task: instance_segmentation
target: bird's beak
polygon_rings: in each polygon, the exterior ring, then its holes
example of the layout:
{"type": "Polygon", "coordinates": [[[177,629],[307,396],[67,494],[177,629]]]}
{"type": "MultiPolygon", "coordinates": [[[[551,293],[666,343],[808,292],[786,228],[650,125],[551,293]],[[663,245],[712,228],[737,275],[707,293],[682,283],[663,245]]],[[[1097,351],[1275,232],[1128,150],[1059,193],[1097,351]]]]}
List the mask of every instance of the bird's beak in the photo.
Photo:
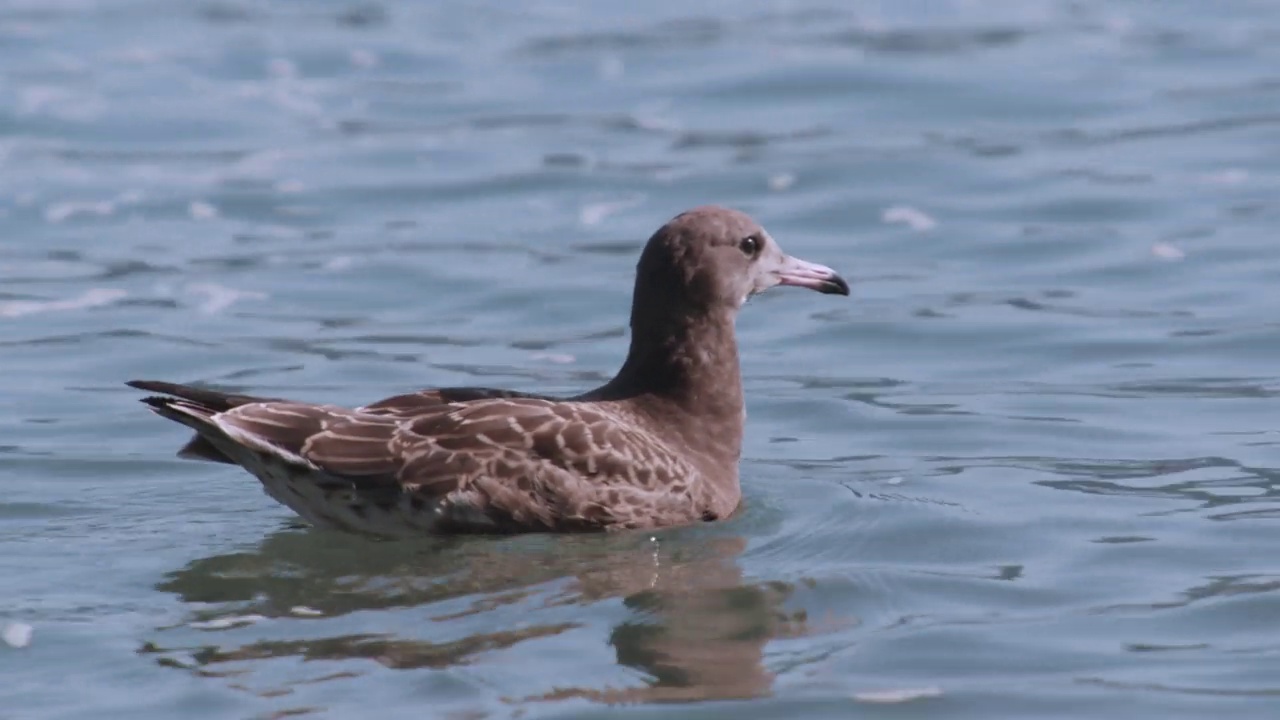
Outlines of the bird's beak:
{"type": "Polygon", "coordinates": [[[808,262],[791,256],[786,256],[777,271],[779,284],[808,288],[824,294],[850,295],[850,287],[846,280],[829,267],[815,263],[808,262]]]}

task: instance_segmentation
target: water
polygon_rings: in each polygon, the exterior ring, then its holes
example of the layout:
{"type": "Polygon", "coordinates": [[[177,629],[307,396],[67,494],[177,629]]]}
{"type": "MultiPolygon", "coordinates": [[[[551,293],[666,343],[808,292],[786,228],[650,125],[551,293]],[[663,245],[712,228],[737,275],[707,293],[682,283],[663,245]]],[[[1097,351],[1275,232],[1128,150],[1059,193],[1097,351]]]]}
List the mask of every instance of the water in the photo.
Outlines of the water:
{"type": "Polygon", "coordinates": [[[1280,6],[1272,2],[1013,1],[460,3],[12,0],[0,6],[0,566],[0,621],[21,649],[0,645],[0,715],[13,718],[538,717],[1271,718],[1280,706],[1280,567],[1274,553],[1280,509],[1276,228],[1280,220],[1280,6]],[[726,524],[652,534],[377,543],[300,528],[239,470],[173,458],[184,433],[146,412],[122,380],[151,377],[351,404],[426,385],[475,384],[574,393],[610,375],[623,356],[630,275],[641,241],[672,214],[705,201],[736,205],[756,215],[791,253],[840,268],[854,283],[853,299],[782,290],[752,301],[739,322],[749,409],[743,511],[726,524]]]}

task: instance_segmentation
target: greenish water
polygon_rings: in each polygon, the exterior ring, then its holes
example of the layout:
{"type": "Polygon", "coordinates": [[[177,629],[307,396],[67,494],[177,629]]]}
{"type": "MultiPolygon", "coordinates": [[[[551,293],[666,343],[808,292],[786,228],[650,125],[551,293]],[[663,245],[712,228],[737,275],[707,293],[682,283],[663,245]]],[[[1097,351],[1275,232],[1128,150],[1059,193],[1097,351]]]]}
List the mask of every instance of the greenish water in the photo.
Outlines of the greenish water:
{"type": "Polygon", "coordinates": [[[0,627],[19,648],[0,643],[0,718],[522,717],[1273,718],[1280,707],[1280,456],[1277,424],[1280,282],[1280,5],[1270,1],[920,0],[909,2],[318,2],[0,0],[0,627]],[[791,253],[839,268],[855,285],[851,300],[782,290],[754,300],[739,322],[749,409],[742,513],[725,524],[653,534],[376,543],[300,528],[240,470],[173,458],[184,433],[146,412],[122,381],[139,376],[208,382],[243,391],[352,404],[427,385],[474,384],[573,393],[610,376],[623,355],[632,266],[643,238],[679,209],[712,201],[751,211],[791,253]]]}

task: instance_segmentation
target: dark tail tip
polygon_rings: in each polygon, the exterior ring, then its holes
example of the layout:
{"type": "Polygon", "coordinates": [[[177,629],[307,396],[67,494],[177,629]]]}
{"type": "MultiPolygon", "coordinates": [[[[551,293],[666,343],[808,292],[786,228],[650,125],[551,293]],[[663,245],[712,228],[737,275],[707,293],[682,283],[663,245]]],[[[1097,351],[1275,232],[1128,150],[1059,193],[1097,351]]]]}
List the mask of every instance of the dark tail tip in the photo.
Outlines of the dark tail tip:
{"type": "Polygon", "coordinates": [[[130,387],[182,399],[208,408],[217,412],[226,411],[241,405],[272,400],[268,398],[260,398],[252,396],[236,394],[164,381],[146,380],[131,380],[124,383],[130,387]]]}
{"type": "Polygon", "coordinates": [[[151,392],[168,393],[175,386],[171,383],[167,383],[159,381],[141,380],[128,380],[125,384],[130,387],[137,389],[151,392]]]}

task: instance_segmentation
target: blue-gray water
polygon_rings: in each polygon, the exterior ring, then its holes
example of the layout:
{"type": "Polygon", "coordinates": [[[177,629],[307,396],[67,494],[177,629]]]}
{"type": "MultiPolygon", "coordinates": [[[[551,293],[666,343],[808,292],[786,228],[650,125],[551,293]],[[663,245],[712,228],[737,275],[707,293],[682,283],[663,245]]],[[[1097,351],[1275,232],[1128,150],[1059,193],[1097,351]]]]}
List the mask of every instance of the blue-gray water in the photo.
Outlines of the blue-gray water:
{"type": "Polygon", "coordinates": [[[1128,2],[1045,0],[526,2],[4,0],[0,13],[0,622],[16,648],[0,643],[0,718],[524,717],[1271,718],[1280,706],[1280,407],[1280,4],[1267,0],[1128,2]],[[419,387],[462,383],[572,393],[608,377],[622,359],[632,266],[643,238],[681,208],[714,201],[751,211],[791,253],[842,269],[855,285],[852,299],[779,289],[750,303],[739,322],[749,409],[742,512],[726,524],[653,534],[378,543],[300,528],[239,469],[175,459],[185,432],[145,411],[122,380],[157,377],[318,401],[356,403],[419,387]]]}

